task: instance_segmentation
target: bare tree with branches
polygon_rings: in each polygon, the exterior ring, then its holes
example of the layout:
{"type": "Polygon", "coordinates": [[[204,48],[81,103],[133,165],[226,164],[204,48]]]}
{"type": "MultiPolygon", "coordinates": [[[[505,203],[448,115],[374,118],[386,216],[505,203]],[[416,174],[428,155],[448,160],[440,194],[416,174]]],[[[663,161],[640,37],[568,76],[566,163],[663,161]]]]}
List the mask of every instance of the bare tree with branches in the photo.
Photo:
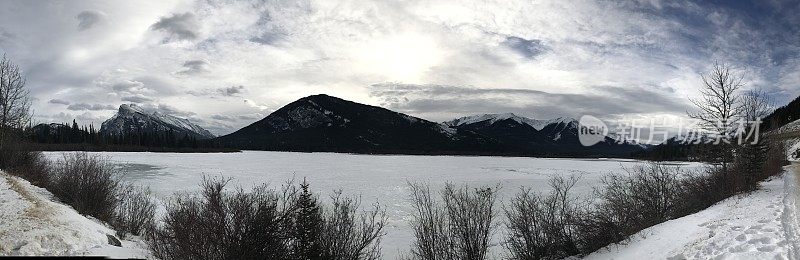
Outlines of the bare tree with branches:
{"type": "Polygon", "coordinates": [[[714,150],[709,153],[715,162],[720,163],[725,173],[728,169],[728,165],[732,160],[732,155],[731,142],[734,138],[738,130],[738,125],[744,112],[741,103],[743,99],[739,90],[745,85],[743,75],[734,71],[731,65],[723,63],[715,62],[712,70],[706,75],[702,75],[703,84],[700,90],[701,96],[698,98],[690,100],[698,110],[698,112],[688,112],[689,116],[700,121],[700,126],[716,135],[717,141],[711,148],[714,150]]]}
{"type": "Polygon", "coordinates": [[[743,181],[740,181],[746,190],[753,190],[757,188],[757,181],[766,173],[762,170],[768,161],[769,145],[760,133],[761,120],[771,112],[773,106],[773,102],[765,92],[761,90],[752,90],[745,92],[742,96],[741,104],[742,114],[742,124],[737,134],[738,140],[737,155],[738,153],[738,167],[744,170],[743,181]]]}
{"type": "Polygon", "coordinates": [[[0,129],[0,149],[4,145],[6,140],[8,131],[25,127],[30,122],[31,116],[31,102],[29,96],[29,91],[25,86],[27,81],[22,74],[20,68],[4,55],[0,61],[0,129]]]}
{"type": "Polygon", "coordinates": [[[741,105],[742,119],[751,122],[755,122],[759,121],[765,117],[771,112],[774,105],[772,100],[763,90],[758,89],[745,92],[742,96],[741,105]]]}
{"type": "Polygon", "coordinates": [[[688,113],[690,117],[695,119],[700,120],[701,126],[710,131],[729,141],[735,132],[735,125],[742,114],[743,110],[740,102],[742,98],[738,90],[745,85],[743,75],[735,72],[730,65],[716,62],[711,72],[707,75],[702,75],[703,85],[700,90],[701,94],[700,98],[690,100],[700,112],[692,113],[688,113]]]}

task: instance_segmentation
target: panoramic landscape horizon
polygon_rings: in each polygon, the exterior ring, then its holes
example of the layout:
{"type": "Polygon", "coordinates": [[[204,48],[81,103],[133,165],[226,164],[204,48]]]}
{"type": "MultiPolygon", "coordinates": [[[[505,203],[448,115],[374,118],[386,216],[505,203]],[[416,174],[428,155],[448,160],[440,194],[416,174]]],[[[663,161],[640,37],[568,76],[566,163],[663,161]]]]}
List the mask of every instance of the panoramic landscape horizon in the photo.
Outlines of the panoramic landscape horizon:
{"type": "Polygon", "coordinates": [[[673,1],[651,0],[524,1],[426,0],[194,0],[126,1],[6,0],[0,6],[0,257],[94,256],[117,259],[454,260],[515,259],[800,259],[800,21],[800,0],[673,1]]]}

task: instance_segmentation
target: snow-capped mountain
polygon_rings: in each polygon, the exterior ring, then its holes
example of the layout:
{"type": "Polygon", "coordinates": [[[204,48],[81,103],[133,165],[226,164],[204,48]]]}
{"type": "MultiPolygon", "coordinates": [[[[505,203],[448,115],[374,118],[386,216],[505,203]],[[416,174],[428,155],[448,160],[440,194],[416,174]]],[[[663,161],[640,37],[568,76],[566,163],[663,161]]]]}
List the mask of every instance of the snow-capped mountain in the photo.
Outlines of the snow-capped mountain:
{"type": "Polygon", "coordinates": [[[190,122],[189,120],[162,113],[157,111],[148,111],[134,104],[124,104],[119,107],[118,112],[111,118],[102,123],[99,133],[109,135],[124,135],[125,133],[134,132],[158,133],[172,131],[178,137],[182,137],[187,135],[199,139],[210,139],[215,137],[212,133],[197,125],[190,122]]]}
{"type": "Polygon", "coordinates": [[[326,95],[314,95],[297,100],[283,107],[264,118],[231,134],[217,138],[221,143],[241,149],[289,150],[312,151],[363,152],[396,153],[427,153],[435,151],[477,151],[498,148],[493,141],[484,139],[471,133],[463,134],[437,123],[378,107],[361,104],[326,95]]]}
{"type": "Polygon", "coordinates": [[[500,114],[487,114],[467,116],[449,121],[443,122],[443,124],[449,127],[457,127],[463,125],[468,125],[478,123],[485,123],[492,124],[501,121],[509,119],[521,124],[527,124],[533,127],[538,130],[542,129],[544,121],[540,120],[536,120],[525,117],[518,116],[512,113],[504,113],[500,114]]]}
{"type": "Polygon", "coordinates": [[[553,119],[543,120],[538,120],[516,115],[513,113],[502,113],[500,114],[487,114],[475,115],[463,117],[449,121],[443,122],[443,124],[449,127],[455,127],[477,123],[485,123],[492,124],[499,121],[507,120],[509,119],[521,124],[526,124],[537,130],[541,130],[546,126],[552,124],[558,123],[573,124],[576,128],[578,121],[573,118],[567,117],[558,117],[553,119]]]}
{"type": "Polygon", "coordinates": [[[559,117],[554,119],[544,120],[538,120],[520,116],[510,113],[504,113],[502,114],[487,114],[468,116],[444,122],[443,124],[452,128],[470,128],[494,126],[499,122],[506,126],[515,127],[522,125],[535,129],[537,131],[528,134],[533,135],[543,135],[547,136],[549,140],[556,141],[562,138],[562,135],[567,135],[577,137],[579,124],[577,120],[567,117],[559,117]]]}
{"type": "Polygon", "coordinates": [[[539,120],[518,116],[512,113],[504,113],[502,114],[484,114],[464,117],[442,123],[447,126],[456,129],[475,132],[486,137],[498,140],[502,144],[526,151],[531,153],[551,155],[556,154],[568,154],[572,155],[585,154],[596,154],[619,155],[642,149],[642,147],[628,143],[618,143],[610,137],[591,147],[584,147],[579,140],[579,121],[569,117],[562,117],[546,120],[539,120]]]}

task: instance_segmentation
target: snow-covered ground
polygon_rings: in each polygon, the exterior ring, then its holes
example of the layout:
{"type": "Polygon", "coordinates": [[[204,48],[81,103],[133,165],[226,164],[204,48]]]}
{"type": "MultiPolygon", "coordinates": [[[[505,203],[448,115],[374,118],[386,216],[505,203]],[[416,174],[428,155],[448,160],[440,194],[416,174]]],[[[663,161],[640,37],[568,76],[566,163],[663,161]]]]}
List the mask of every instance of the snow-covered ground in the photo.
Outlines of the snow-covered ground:
{"type": "MultiPolygon", "coordinates": [[[[407,199],[407,181],[420,181],[440,185],[446,182],[502,186],[501,201],[511,197],[522,185],[544,191],[549,176],[579,174],[584,176],[577,190],[582,193],[589,192],[602,176],[639,163],[632,160],[599,160],[442,156],[381,156],[313,153],[246,152],[230,154],[101,153],[126,169],[125,180],[151,187],[163,201],[176,192],[193,192],[203,174],[222,175],[235,178],[236,183],[246,188],[264,182],[277,186],[289,178],[308,178],[315,190],[322,194],[337,189],[344,189],[346,193],[361,196],[365,203],[376,201],[386,207],[389,220],[387,235],[382,243],[384,259],[395,259],[398,254],[407,252],[411,237],[407,224],[410,208],[407,199]]],[[[590,259],[799,259],[800,233],[797,218],[797,202],[800,197],[797,173],[793,167],[788,167],[783,175],[764,182],[761,189],[753,193],[728,199],[698,213],[660,224],[642,231],[623,244],[610,246],[586,257],[590,259]]],[[[51,196],[47,191],[33,186],[23,180],[0,173],[0,255],[58,254],[77,255],[106,255],[114,257],[148,256],[141,242],[123,241],[123,248],[108,245],[106,235],[114,232],[99,222],[81,216],[69,207],[51,201],[51,196]]],[[[701,164],[678,164],[688,168],[699,168],[701,164]]],[[[60,153],[49,153],[50,158],[57,158],[60,153]]]]}
{"type": "Polygon", "coordinates": [[[800,244],[797,214],[798,182],[796,169],[792,166],[787,168],[782,176],[773,178],[763,183],[761,189],[750,194],[730,198],[698,213],[663,223],[639,232],[628,241],[620,245],[613,245],[589,255],[584,259],[769,259],[799,259],[797,248],[800,244]]]}
{"type": "Polygon", "coordinates": [[[0,256],[39,255],[51,255],[106,256],[114,258],[144,258],[149,255],[144,244],[140,240],[134,241],[122,240],[122,247],[113,246],[108,243],[109,239],[106,235],[114,235],[114,231],[95,220],[82,216],[70,207],[53,201],[50,193],[45,190],[35,186],[22,179],[0,172],[0,256]]]}
{"type": "MultiPolygon", "coordinates": [[[[335,190],[340,189],[347,195],[361,197],[364,206],[377,202],[386,208],[388,219],[385,236],[382,241],[382,252],[385,259],[395,259],[400,254],[408,252],[413,236],[408,224],[413,210],[409,200],[408,181],[430,183],[436,187],[448,182],[459,184],[501,186],[499,201],[505,202],[524,186],[543,191],[549,190],[548,179],[555,175],[582,175],[575,192],[588,194],[605,174],[624,172],[623,167],[631,167],[641,162],[633,160],[599,159],[564,159],[456,156],[359,155],[351,154],[246,151],[241,153],[207,154],[163,153],[99,153],[124,167],[126,180],[150,187],[159,199],[166,200],[176,192],[196,192],[203,174],[215,176],[221,175],[234,178],[234,184],[248,188],[265,182],[277,187],[289,179],[301,180],[307,177],[312,189],[325,199],[335,190]]],[[[703,165],[695,163],[675,163],[688,168],[697,168],[703,165]]],[[[52,158],[58,158],[61,153],[47,153],[52,158]]]]}

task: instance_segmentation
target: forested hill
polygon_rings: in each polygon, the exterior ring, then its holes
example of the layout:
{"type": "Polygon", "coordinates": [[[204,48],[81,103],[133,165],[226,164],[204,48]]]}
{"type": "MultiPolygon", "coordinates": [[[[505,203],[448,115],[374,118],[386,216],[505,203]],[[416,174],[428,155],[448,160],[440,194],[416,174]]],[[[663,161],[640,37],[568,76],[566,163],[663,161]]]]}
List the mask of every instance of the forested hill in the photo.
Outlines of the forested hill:
{"type": "Polygon", "coordinates": [[[800,119],[800,97],[798,97],[786,105],[778,108],[770,114],[764,118],[761,127],[761,131],[767,131],[775,129],[794,121],[800,119]]]}

